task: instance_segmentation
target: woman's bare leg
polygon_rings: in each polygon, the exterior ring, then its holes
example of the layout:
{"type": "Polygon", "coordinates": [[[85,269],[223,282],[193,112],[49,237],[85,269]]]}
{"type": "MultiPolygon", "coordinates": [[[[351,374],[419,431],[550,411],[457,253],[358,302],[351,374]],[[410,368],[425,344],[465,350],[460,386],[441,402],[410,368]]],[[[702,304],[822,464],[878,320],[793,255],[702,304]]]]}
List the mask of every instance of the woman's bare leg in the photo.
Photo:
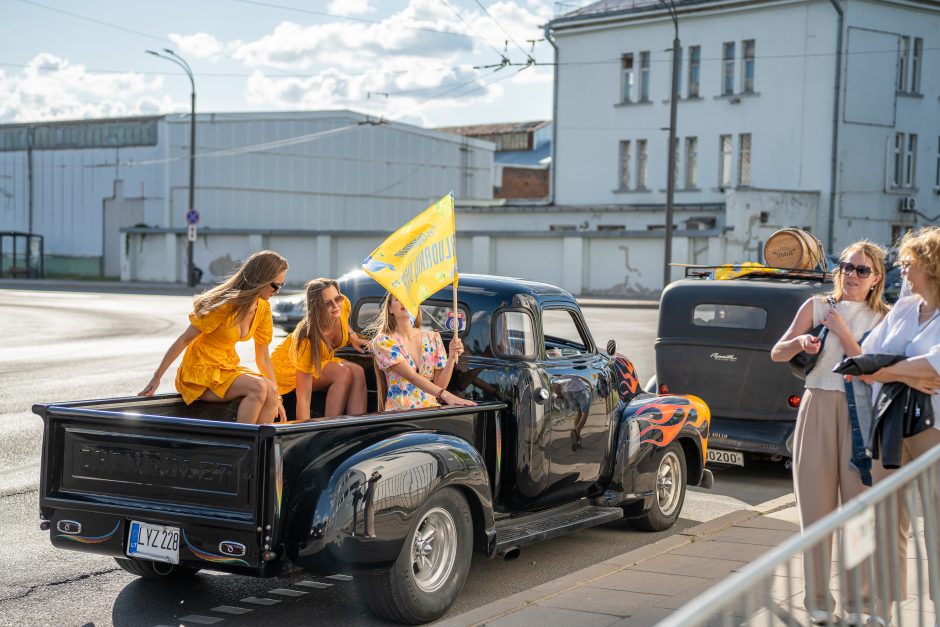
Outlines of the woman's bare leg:
{"type": "Polygon", "coordinates": [[[367,393],[364,369],[360,365],[344,360],[343,365],[348,368],[352,374],[352,379],[349,392],[349,396],[346,409],[349,415],[361,415],[366,413],[367,409],[367,393]]]}
{"type": "Polygon", "coordinates": [[[331,362],[324,367],[319,378],[313,380],[312,391],[327,390],[324,412],[326,416],[334,416],[343,415],[348,399],[353,376],[349,369],[340,364],[331,362]]]}
{"type": "Polygon", "coordinates": [[[224,396],[220,397],[208,389],[200,396],[200,400],[212,402],[226,402],[238,400],[239,404],[237,412],[237,422],[241,423],[256,424],[267,400],[269,387],[267,380],[259,375],[244,374],[237,377],[228,389],[224,396]]]}

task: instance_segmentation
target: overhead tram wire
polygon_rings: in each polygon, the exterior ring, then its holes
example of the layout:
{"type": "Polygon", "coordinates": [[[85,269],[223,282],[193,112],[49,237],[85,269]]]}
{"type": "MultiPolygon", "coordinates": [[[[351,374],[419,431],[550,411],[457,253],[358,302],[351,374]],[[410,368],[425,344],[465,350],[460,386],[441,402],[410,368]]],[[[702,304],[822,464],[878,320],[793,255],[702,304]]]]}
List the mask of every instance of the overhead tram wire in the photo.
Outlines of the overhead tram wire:
{"type": "Polygon", "coordinates": [[[510,61],[507,57],[505,51],[501,51],[480,33],[476,29],[473,24],[464,18],[457,9],[450,4],[447,0],[439,0],[447,7],[462,21],[483,41],[500,56],[504,65],[508,65],[510,61]]]}
{"type": "Polygon", "coordinates": [[[527,52],[499,21],[495,19],[482,3],[480,0],[475,0],[476,3],[482,10],[505,34],[513,44],[515,44],[531,64],[535,62],[532,56],[531,51],[527,52]]]}

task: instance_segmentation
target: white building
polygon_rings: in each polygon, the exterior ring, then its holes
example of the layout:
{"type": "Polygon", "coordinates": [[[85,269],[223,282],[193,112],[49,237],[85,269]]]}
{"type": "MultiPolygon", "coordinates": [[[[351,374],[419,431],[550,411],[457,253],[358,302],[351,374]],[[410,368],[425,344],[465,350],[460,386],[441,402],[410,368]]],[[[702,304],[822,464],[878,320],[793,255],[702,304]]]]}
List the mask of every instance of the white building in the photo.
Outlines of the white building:
{"type": "MultiPolygon", "coordinates": [[[[194,260],[208,282],[229,273],[233,263],[260,247],[279,246],[294,253],[291,263],[304,271],[290,275],[292,283],[344,269],[350,263],[335,260],[336,251],[315,243],[325,233],[370,234],[349,248],[348,258],[361,260],[377,243],[373,233],[393,230],[449,191],[466,201],[492,198],[494,144],[398,123],[381,122],[350,111],[274,113],[197,114],[195,206],[201,213],[194,260]]],[[[0,231],[33,232],[44,236],[47,272],[115,276],[133,279],[184,281],[189,178],[190,122],[188,114],[139,118],[0,125],[0,231]]]]}
{"type": "MultiPolygon", "coordinates": [[[[862,237],[888,245],[906,228],[937,221],[940,204],[940,3],[926,0],[675,0],[681,43],[677,134],[676,225],[684,242],[674,252],[674,262],[713,263],[759,260],[762,243],[777,227],[808,227],[832,252],[862,237]]],[[[554,214],[544,213],[553,223],[563,219],[585,231],[623,228],[627,232],[660,231],[664,226],[673,23],[659,0],[601,0],[578,9],[559,2],[562,13],[545,28],[557,50],[554,157],[554,214]]],[[[644,253],[633,256],[632,269],[615,268],[610,283],[626,273],[638,291],[659,289],[662,282],[662,253],[654,254],[644,239],[644,253]]],[[[523,219],[534,219],[530,208],[523,219]]]]}

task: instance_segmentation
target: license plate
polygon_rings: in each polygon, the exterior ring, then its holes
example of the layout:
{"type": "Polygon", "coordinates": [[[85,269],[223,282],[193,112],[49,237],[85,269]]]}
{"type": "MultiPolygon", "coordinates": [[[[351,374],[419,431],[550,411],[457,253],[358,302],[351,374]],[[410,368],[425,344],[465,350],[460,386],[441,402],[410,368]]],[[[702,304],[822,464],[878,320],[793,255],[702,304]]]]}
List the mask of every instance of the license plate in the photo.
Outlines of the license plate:
{"type": "Polygon", "coordinates": [[[715,463],[741,466],[744,467],[744,458],[743,453],[739,452],[721,450],[709,448],[707,452],[706,461],[710,463],[715,463]]]}
{"type": "Polygon", "coordinates": [[[126,554],[131,557],[143,558],[149,560],[175,564],[179,564],[179,553],[180,529],[176,527],[158,525],[137,521],[131,521],[128,543],[126,554]]]}

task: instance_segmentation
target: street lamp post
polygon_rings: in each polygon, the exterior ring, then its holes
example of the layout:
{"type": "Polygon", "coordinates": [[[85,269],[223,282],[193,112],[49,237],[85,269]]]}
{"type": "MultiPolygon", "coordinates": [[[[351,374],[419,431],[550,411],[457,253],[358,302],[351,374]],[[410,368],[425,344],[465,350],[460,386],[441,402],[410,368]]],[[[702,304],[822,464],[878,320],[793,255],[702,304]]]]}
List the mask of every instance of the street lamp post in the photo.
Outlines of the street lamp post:
{"type": "MultiPolygon", "coordinates": [[[[191,108],[190,131],[189,178],[188,210],[195,209],[194,194],[195,166],[196,116],[196,96],[194,79],[192,71],[187,62],[172,50],[165,48],[162,53],[151,50],[145,50],[149,54],[173,62],[184,70],[191,83],[191,108]]],[[[191,288],[197,285],[197,279],[193,260],[194,246],[192,239],[187,240],[187,283],[191,288]]]]}
{"type": "Polygon", "coordinates": [[[676,157],[676,133],[677,105],[679,96],[678,81],[680,46],[677,12],[673,0],[658,0],[665,7],[673,21],[675,31],[672,50],[672,68],[670,106],[670,119],[668,149],[668,162],[664,254],[664,275],[663,284],[664,288],[670,283],[671,275],[673,227],[676,157]]]}

